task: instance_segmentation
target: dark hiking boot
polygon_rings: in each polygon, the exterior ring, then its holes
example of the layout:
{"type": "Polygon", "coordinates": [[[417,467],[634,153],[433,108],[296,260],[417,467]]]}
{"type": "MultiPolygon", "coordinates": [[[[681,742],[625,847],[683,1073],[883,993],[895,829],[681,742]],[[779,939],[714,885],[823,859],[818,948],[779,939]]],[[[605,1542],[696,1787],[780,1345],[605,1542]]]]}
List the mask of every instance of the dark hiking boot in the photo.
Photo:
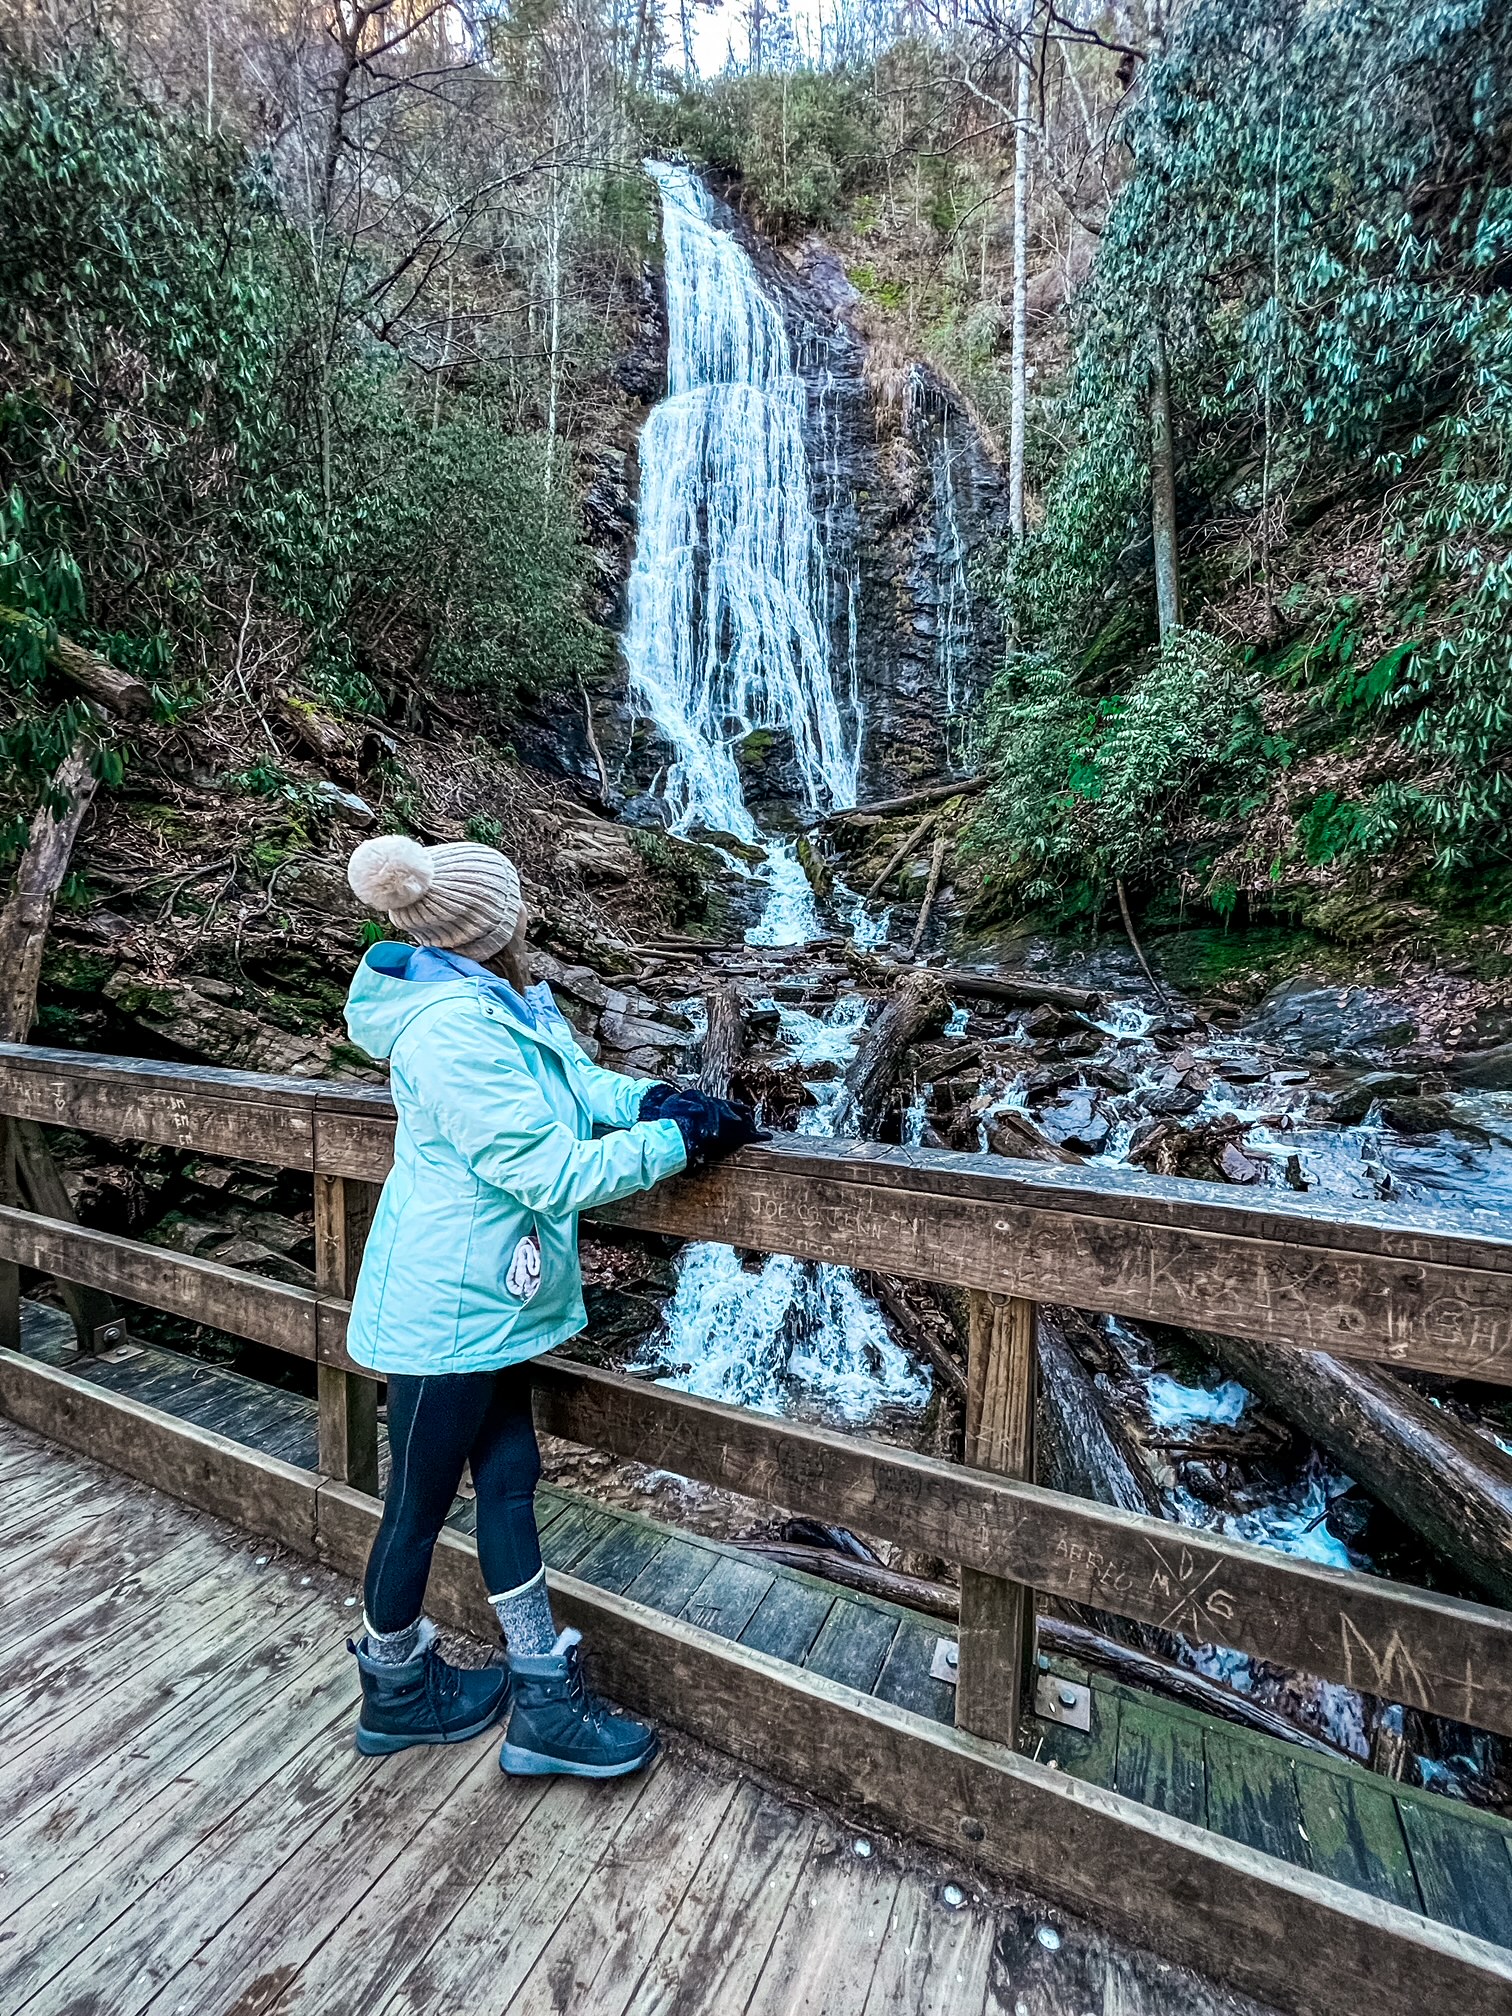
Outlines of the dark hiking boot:
{"type": "Polygon", "coordinates": [[[356,1749],[365,1756],[391,1754],[413,1746],[455,1743],[482,1734],[497,1722],[509,1703],[510,1675],[504,1668],[463,1669],[448,1664],[435,1648],[433,1627],[426,1626],[415,1655],[402,1665],[380,1663],[366,1656],[365,1640],[349,1641],[361,1674],[363,1701],[356,1733],[356,1749]]]}
{"type": "Polygon", "coordinates": [[[648,1726],[612,1710],[588,1691],[582,1668],[579,1632],[564,1630],[550,1654],[510,1658],[513,1704],[500,1759],[501,1770],[511,1775],[567,1775],[608,1779],[636,1771],[651,1761],[659,1746],[656,1732],[648,1726]]]}

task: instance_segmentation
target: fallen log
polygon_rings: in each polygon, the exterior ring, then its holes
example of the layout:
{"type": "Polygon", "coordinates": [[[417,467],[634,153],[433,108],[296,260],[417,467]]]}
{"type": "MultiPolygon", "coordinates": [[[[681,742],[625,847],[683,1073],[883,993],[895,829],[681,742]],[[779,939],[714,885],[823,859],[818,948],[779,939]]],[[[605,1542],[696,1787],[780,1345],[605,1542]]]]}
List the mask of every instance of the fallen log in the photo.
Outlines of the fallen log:
{"type": "Polygon", "coordinates": [[[1023,975],[985,976],[961,969],[947,967],[939,970],[942,978],[954,994],[1002,1002],[1016,1006],[1048,1006],[1058,1010],[1088,1014],[1094,1013],[1102,1004],[1103,997],[1095,991],[1058,983],[1042,981],[1023,975]]]}
{"type": "Polygon", "coordinates": [[[1319,1754],[1358,1763],[1352,1752],[1300,1727],[1290,1719],[1218,1681],[1070,1621],[1042,1614],[1038,1621],[1038,1643],[1042,1652],[1058,1653],[1106,1671],[1124,1683],[1158,1691],[1199,1710],[1319,1754]]]}
{"type": "Polygon", "coordinates": [[[874,1130],[908,1047],[919,1037],[934,1027],[942,1027],[950,1012],[949,998],[938,974],[925,967],[906,972],[893,995],[863,1039],[845,1075],[853,1113],[854,1131],[865,1136],[874,1130]]]}
{"type": "MultiPolygon", "coordinates": [[[[51,779],[51,798],[62,803],[61,812],[44,803],[35,815],[8,902],[0,912],[0,1040],[24,1044],[35,1019],[42,961],[59,891],[66,877],[77,836],[98,789],[88,746],[81,737],[51,779]]],[[[73,1208],[40,1125],[27,1121],[9,1123],[14,1147],[15,1172],[21,1196],[32,1211],[48,1217],[73,1219],[73,1208]]],[[[80,1350],[93,1350],[97,1333],[118,1320],[112,1300],[100,1290],[61,1282],[58,1289],[73,1322],[80,1350]]]]}
{"type": "Polygon", "coordinates": [[[744,1003],[740,991],[732,986],[710,991],[705,998],[707,1020],[698,1085],[701,1091],[714,1097],[727,1098],[734,1071],[741,1058],[744,1045],[744,1003]]]}
{"type": "Polygon", "coordinates": [[[909,833],[888,858],[884,866],[873,879],[864,893],[865,900],[874,900],[889,879],[922,841],[941,816],[941,811],[937,809],[927,813],[909,833]]]}
{"type": "Polygon", "coordinates": [[[967,1394],[967,1374],[942,1341],[908,1304],[902,1280],[882,1274],[870,1274],[865,1281],[895,1326],[915,1350],[926,1356],[952,1389],[964,1400],[967,1394]]]}
{"type": "Polygon", "coordinates": [[[153,696],[150,685],[136,676],[122,671],[97,653],[55,632],[50,637],[45,626],[29,613],[0,604],[0,623],[34,638],[42,650],[51,669],[109,711],[125,718],[144,718],[152,712],[153,696]]]}
{"type": "Polygon", "coordinates": [[[827,1547],[790,1541],[760,1538],[735,1540],[734,1544],[744,1551],[778,1566],[795,1569],[901,1606],[955,1622],[959,1616],[958,1592],[945,1584],[891,1570],[874,1561],[865,1561],[827,1547]]]}
{"type": "Polygon", "coordinates": [[[1187,1333],[1226,1369],[1333,1457],[1363,1490],[1393,1512],[1458,1569],[1480,1591],[1502,1605],[1512,1605],[1512,1460],[1388,1371],[1316,1352],[1277,1350],[1203,1331],[1187,1333]]]}
{"type": "Polygon", "coordinates": [[[936,898],[949,841],[948,835],[940,834],[934,840],[926,888],[912,936],[907,949],[907,956],[911,958],[917,951],[925,935],[936,898]]]}
{"type": "Polygon", "coordinates": [[[956,796],[971,796],[984,789],[988,780],[982,776],[966,779],[948,780],[867,805],[843,809],[829,814],[825,823],[834,824],[857,823],[895,816],[922,806],[937,804],[956,796]]]}
{"type": "MultiPolygon", "coordinates": [[[[1038,1651],[1068,1657],[1108,1672],[1126,1684],[1161,1693],[1208,1714],[1331,1758],[1357,1761],[1348,1752],[1222,1683],[1068,1620],[1042,1614],[1037,1619],[1038,1651]]],[[[823,1546],[782,1540],[744,1539],[734,1542],[743,1552],[958,1626],[960,1593],[947,1583],[908,1574],[823,1546]]]]}

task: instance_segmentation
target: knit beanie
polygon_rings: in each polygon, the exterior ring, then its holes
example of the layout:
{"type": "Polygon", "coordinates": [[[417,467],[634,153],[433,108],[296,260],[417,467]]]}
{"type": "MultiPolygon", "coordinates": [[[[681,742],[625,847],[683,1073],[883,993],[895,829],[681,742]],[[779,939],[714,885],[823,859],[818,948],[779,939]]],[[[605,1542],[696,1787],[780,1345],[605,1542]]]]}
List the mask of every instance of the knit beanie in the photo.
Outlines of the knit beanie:
{"type": "Polygon", "coordinates": [[[386,914],[390,922],[415,941],[483,961],[493,956],[513,938],[522,907],[519,876],[513,863],[499,849],[463,841],[427,847],[403,835],[391,835],[366,839],[355,849],[348,866],[348,879],[355,894],[368,907],[386,914]]]}

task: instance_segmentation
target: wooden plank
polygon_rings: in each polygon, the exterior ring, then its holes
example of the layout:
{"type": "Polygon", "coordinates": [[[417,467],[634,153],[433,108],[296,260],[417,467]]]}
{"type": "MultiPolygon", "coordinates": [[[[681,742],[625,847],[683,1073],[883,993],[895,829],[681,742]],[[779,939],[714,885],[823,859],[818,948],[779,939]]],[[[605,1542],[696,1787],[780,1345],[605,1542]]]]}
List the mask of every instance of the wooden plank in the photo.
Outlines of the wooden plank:
{"type": "Polygon", "coordinates": [[[905,1617],[872,1690],[876,1697],[936,1721],[951,1725],[955,1718],[955,1687],[933,1677],[931,1670],[935,1649],[943,1633],[935,1623],[905,1617]]]}
{"type": "Polygon", "coordinates": [[[611,1514],[583,1499],[567,1509],[541,1540],[543,1559],[549,1567],[570,1568],[612,1530],[616,1523],[611,1514]]]}
{"type": "MultiPolygon", "coordinates": [[[[20,1275],[17,1263],[0,1255],[0,1348],[19,1351],[21,1347],[21,1310],[20,1275]]],[[[15,1124],[0,1114],[0,1208],[17,1209],[20,1204],[17,1170],[15,1124]]]]}
{"type": "Polygon", "coordinates": [[[1403,1801],[1398,1808],[1427,1911],[1447,1924],[1504,1947],[1512,1947],[1512,1861],[1506,1836],[1500,1828],[1458,1825],[1452,1808],[1447,1812],[1423,1802],[1403,1801]]]}
{"type": "MultiPolygon", "coordinates": [[[[1206,1773],[1201,1728],[1164,1713],[1156,1702],[1137,1702],[1122,1698],[1113,1784],[1119,1794],[1201,1826],[1207,1824],[1206,1773]]],[[[1347,1881],[1339,1870],[1327,1870],[1347,1881]]]]}
{"type": "Polygon", "coordinates": [[[707,1575],[716,1557],[713,1548],[698,1541],[670,1538],[628,1587],[627,1593],[638,1603],[649,1605],[672,1616],[680,1615],[684,1606],[707,1575]]]}
{"type": "Polygon", "coordinates": [[[629,1586],[657,1555],[665,1542],[665,1531],[642,1520],[621,1518],[577,1561],[573,1572],[601,1587],[619,1591],[629,1586]]]}
{"type": "Polygon", "coordinates": [[[1206,1642],[1220,1642],[1389,1699],[1409,1701],[1455,1719],[1512,1734],[1512,1613],[1280,1555],[1268,1550],[804,1424],[782,1421],[549,1356],[535,1367],[536,1417],[541,1430],[901,1544],[1206,1642]]]}
{"type": "MultiPolygon", "coordinates": [[[[1333,1201],[1325,1218],[1311,1201],[1273,1190],[1258,1194],[1112,1167],[1069,1167],[793,1136],[748,1150],[711,1170],[663,1184],[602,1214],[622,1224],[1047,1301],[1059,1301],[1461,1376],[1512,1381],[1512,1242],[1492,1211],[1333,1201]]],[[[317,1128],[329,1173],[381,1181],[391,1158],[392,1119],[381,1088],[345,1088],[15,1046],[0,1046],[0,1111],[121,1135],[311,1167],[317,1128]]]]}
{"type": "Polygon", "coordinates": [[[756,1563],[725,1555],[718,1558],[687,1600],[680,1614],[704,1629],[738,1640],[777,1578],[772,1572],[756,1563]]]}
{"type": "Polygon", "coordinates": [[[320,1087],[313,1081],[143,1060],[99,1056],[35,1046],[0,1044],[0,1111],[34,1122],[197,1151],[209,1155],[305,1169],[313,1167],[315,1110],[320,1087]]]}
{"type": "Polygon", "coordinates": [[[843,1596],[836,1598],[804,1663],[806,1670],[863,1693],[871,1692],[900,1627],[899,1613],[843,1596]]]}
{"type": "MultiPolygon", "coordinates": [[[[1247,1992],[1304,2016],[1421,2016],[1423,2007],[1461,2004],[1483,2016],[1512,2016],[1512,1958],[1480,1941],[1075,1779],[1003,1748],[939,1726],[565,1574],[548,1575],[558,1618],[583,1629],[602,1675],[612,1675],[612,1695],[637,1712],[664,1717],[758,1769],[781,1771],[817,1798],[837,1800],[853,1811],[1094,1915],[1118,1933],[1210,1970],[1247,1992]]],[[[432,1571],[429,1606],[442,1621],[477,1627],[487,1613],[476,1558],[460,1537],[443,1532],[432,1571]]],[[[333,1483],[318,1493],[322,1557],[360,1568],[381,1510],[376,1501],[333,1483]]]]}
{"type": "Polygon", "coordinates": [[[746,2016],[862,2016],[899,1887],[898,1870],[855,1855],[851,1841],[828,1838],[815,1844],[747,2007],[746,2016]]]}
{"type": "Polygon", "coordinates": [[[241,1270],[73,1224],[0,1207],[0,1257],[57,1277],[101,1288],[114,1295],[312,1360],[316,1354],[315,1296],[305,1290],[245,1273],[241,1270]]]}
{"type": "Polygon", "coordinates": [[[446,1933],[410,1968],[381,2005],[364,2010],[364,2016],[453,2016],[465,2009],[505,2010],[570,1909],[599,1859],[630,1820],[650,1781],[646,1773],[630,1778],[593,1784],[578,1780],[556,1781],[450,1922],[446,1933]]]}
{"type": "Polygon", "coordinates": [[[6,1988],[19,2007],[207,1835],[269,1782],[277,1782],[312,1739],[311,1704],[323,1704],[319,1728],[350,1715],[350,1661],[339,1643],[332,1644],[328,1616],[317,1608],[311,1613],[323,1643],[316,1655],[302,1630],[274,1645],[229,1644],[220,1686],[203,1690],[210,1713],[174,1729],[169,1747],[128,1745],[17,1832],[0,1837],[7,1915],[4,1926],[6,1988]]]}
{"type": "Polygon", "coordinates": [[[683,1726],[758,1766],[776,1759],[816,1797],[829,1797],[1090,1914],[1131,1939],[1193,1962],[1280,2008],[1354,2016],[1415,2016],[1460,1997],[1481,2016],[1512,2010],[1512,1961],[1485,1944],[1106,1791],[1024,1757],[855,1694],[563,1577],[553,1586],[557,1612],[583,1628],[613,1674],[616,1694],[639,1711],[669,1713],[683,1726]]]}
{"type": "MultiPolygon", "coordinates": [[[[878,1953],[876,1968],[865,2003],[864,2016],[958,2016],[981,2010],[993,1956],[996,1929],[991,1911],[967,1907],[948,1914],[941,1909],[937,1892],[918,1875],[906,1874],[899,1887],[893,1916],[878,1953]]],[[[1037,1998],[1029,2006],[1042,2016],[1043,2006],[1037,1998]]]]}
{"type": "MultiPolygon", "coordinates": [[[[336,2010],[375,2010],[435,1945],[446,1940],[450,1923],[508,1846],[525,1829],[550,1788],[551,1780],[515,1781],[502,1796],[495,1754],[489,1745],[444,1807],[423,1817],[380,1877],[370,1885],[346,1885],[346,1903],[334,1929],[324,1927],[313,1951],[304,1954],[304,1924],[291,1923],[286,1940],[267,1944],[264,1970],[274,1999],[257,2005],[258,2016],[330,2016],[336,2010]]],[[[331,1864],[323,1851],[324,1829],[294,1868],[314,1859],[318,1884],[331,1864]]]]}
{"type": "Polygon", "coordinates": [[[1229,1838],[1309,1869],[1312,1861],[1293,1774],[1291,1753],[1282,1745],[1252,1740],[1236,1731],[1213,1722],[1204,1732],[1209,1827],[1229,1838]]]}
{"type": "MultiPolygon", "coordinates": [[[[1033,1477],[1033,1427],[1037,1372],[1036,1305],[1030,1301],[975,1292],[969,1298],[968,1386],[965,1431],[965,1459],[973,1468],[1023,1479],[1033,1477]]],[[[1010,1745],[1016,1740],[1034,1646],[1035,1601],[1031,1587],[963,1565],[960,1570],[959,1675],[955,1715],[956,1725],[974,1734],[1010,1745]]]]}
{"type": "MultiPolygon", "coordinates": [[[[217,1825],[184,1841],[177,1857],[149,1885],[114,1888],[115,1862],[95,1873],[95,1881],[108,1897],[98,1923],[79,1941],[77,1923],[70,1924],[66,1937],[75,1950],[31,2000],[32,2016],[63,2016],[108,1977],[110,2016],[136,2016],[176,1977],[192,1954],[246,1907],[270,1871],[306,1840],[343,1799],[353,1796],[370,1778],[392,1778],[414,1787],[420,1763],[436,1768],[436,1759],[418,1751],[378,1763],[356,1757],[351,1744],[350,1706],[329,1692],[290,1721],[296,1748],[275,1776],[236,1787],[217,1825]]],[[[444,1776],[464,1761],[451,1756],[439,1768],[444,1776]]],[[[264,1710],[258,1722],[285,1719],[264,1710]]]]}
{"type": "Polygon", "coordinates": [[[720,2012],[744,2011],[782,1923],[819,1827],[811,1814],[792,1811],[746,1780],[736,1790],[727,1825],[710,1848],[654,1952],[624,2012],[624,2016],[720,2016],[720,2012]]]}
{"type": "Polygon", "coordinates": [[[795,1665],[803,1665],[837,1597],[831,1593],[789,1576],[778,1577],[740,1636],[740,1642],[753,1650],[795,1665]]]}
{"type": "MultiPolygon", "coordinates": [[[[362,1491],[377,1492],[379,1482],[377,1382],[324,1361],[318,1364],[319,1466],[323,1473],[362,1491]]],[[[315,1245],[317,1294],[322,1302],[335,1299],[349,1306],[377,1199],[374,1186],[318,1171],[315,1176],[315,1245]]]]}
{"type": "MultiPolygon", "coordinates": [[[[1425,1909],[1392,1792],[1385,1783],[1366,1783],[1362,1775],[1319,1769],[1301,1755],[1293,1760],[1293,1775],[1312,1866],[1331,1877],[1410,1910],[1425,1909]]],[[[1512,1937],[1511,1920],[1506,1933],[1512,1937]]]]}
{"type": "Polygon", "coordinates": [[[736,1786],[732,1776],[711,1777],[665,1756],[654,1765],[642,1796],[595,1866],[513,1997],[496,2005],[514,2016],[556,2016],[568,2009],[576,2016],[622,2016],[657,1932],[675,1913],[729,1809],[736,1786]]]}
{"type": "Polygon", "coordinates": [[[206,1430],[179,1423],[130,1399],[105,1392],[72,1373],[39,1365],[16,1353],[0,1351],[0,1412],[67,1447],[255,1533],[264,1534],[307,1555],[315,1552],[316,1477],[206,1430]]]}
{"type": "Polygon", "coordinates": [[[332,1933],[347,1947],[346,1911],[387,1871],[414,1830],[443,1810],[484,1763],[493,1768],[496,1813],[500,1804],[493,1742],[405,1752],[364,1777],[350,1764],[350,1786],[337,1777],[326,1797],[334,1810],[288,1854],[271,1845],[262,1874],[242,1863],[236,1883],[226,1883],[224,1837],[234,1824],[237,1838],[262,1826],[268,1791],[212,1835],[110,1929],[112,1953],[125,1942],[138,1967],[149,1952],[152,1983],[168,2009],[260,2011],[270,1990],[287,1977],[332,1933]],[[144,1934],[143,1918],[171,1914],[173,1919],[153,1945],[144,1934]],[[195,1938],[221,1920],[197,1948],[195,1938]]]}
{"type": "Polygon", "coordinates": [[[1035,1716],[1026,1718],[1026,1745],[1031,1729],[1033,1755],[1047,1764],[1090,1786],[1111,1789],[1114,1784],[1122,1714],[1125,1705],[1119,1694],[1094,1685],[1090,1690],[1090,1727],[1086,1732],[1066,1725],[1048,1724],[1035,1716]]]}
{"type": "Polygon", "coordinates": [[[51,1554],[43,1563],[28,1562],[20,1578],[12,1578],[9,1598],[0,1617],[0,1653],[5,1657],[0,1682],[0,1716],[17,1687],[27,1685],[69,1651],[79,1637],[93,1643],[108,1641],[122,1614],[133,1612],[179,1586],[210,1558],[208,1543],[174,1502],[154,1498],[142,1507],[141,1517],[110,1522],[88,1536],[94,1545],[51,1554]]]}

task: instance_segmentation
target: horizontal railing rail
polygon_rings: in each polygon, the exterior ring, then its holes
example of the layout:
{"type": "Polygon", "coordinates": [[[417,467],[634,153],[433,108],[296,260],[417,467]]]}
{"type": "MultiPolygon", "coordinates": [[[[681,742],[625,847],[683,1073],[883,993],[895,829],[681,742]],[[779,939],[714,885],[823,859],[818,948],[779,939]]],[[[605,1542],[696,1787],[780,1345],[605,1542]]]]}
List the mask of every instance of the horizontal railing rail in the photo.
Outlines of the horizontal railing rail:
{"type": "MultiPolygon", "coordinates": [[[[1008,1295],[1157,1320],[1411,1369],[1512,1384],[1512,1242],[1500,1213],[1332,1202],[1325,1212],[1302,1196],[1169,1179],[1124,1169],[1044,1165],[995,1157],[791,1136],[594,1214],[629,1228],[732,1244],[1008,1295]]],[[[370,1183],[382,1182],[391,1164],[395,1114],[387,1090],[0,1044],[0,1114],[370,1183]]]]}
{"type": "MultiPolygon", "coordinates": [[[[1114,1795],[1061,1787],[1028,1759],[1012,1758],[1037,1592],[1241,1651],[1486,1729],[1512,1734],[1512,1613],[1311,1562],[1043,1488],[1031,1480],[1036,1304],[1049,1301],[1232,1332],[1279,1350],[1303,1348],[1512,1385],[1512,1244],[1491,1213],[1332,1205],[1106,1170],[803,1139],[775,1141],[596,1215],[624,1227],[928,1279],[968,1290],[971,1313],[965,1464],[720,1404],[550,1355],[536,1363],[536,1416],[543,1431],[956,1562],[961,1574],[957,1737],[893,1729],[871,1704],[820,1701],[808,1680],[561,1576],[556,1597],[609,1644],[653,1711],[680,1705],[688,1725],[763,1763],[807,1752],[767,1697],[773,1687],[833,1726],[844,1756],[808,1758],[816,1787],[866,1776],[866,1745],[897,1743],[901,1786],[950,1772],[961,1832],[999,1869],[1055,1884],[1062,1865],[1115,1870],[1113,1834],[1155,1861],[1122,1877],[1108,1910],[1197,1956],[1250,1955],[1230,1977],[1309,2008],[1318,1970],[1296,1991],[1281,1927],[1300,1906],[1283,1873],[1114,1795]],[[1161,1888],[1166,1861],[1208,1898],[1209,1929],[1161,1888]],[[1066,1838],[1027,1847],[1021,1824],[1032,1809],[1066,1838]],[[705,1712],[711,1684],[745,1703],[737,1718],[705,1712]],[[989,1789],[998,1818],[986,1836],[969,1806],[989,1789]]],[[[175,1315],[313,1362],[319,1391],[319,1471],[300,1471],[16,1357],[0,1353],[0,1389],[13,1411],[138,1474],[354,1569],[376,1518],[378,1379],[345,1350],[350,1299],[373,1202],[392,1161],[395,1117],[387,1090],[0,1044],[0,1345],[18,1344],[22,1268],[175,1315]],[[308,1172],[315,1189],[316,1287],[307,1289],[18,1207],[4,1136],[19,1121],[308,1172]]],[[[1392,1956],[1384,2009],[1417,2008],[1420,1982],[1504,1982],[1489,1948],[1330,1885],[1319,1918],[1366,1955],[1375,1924],[1392,1956]]],[[[459,1621],[474,1599],[452,1547],[438,1553],[442,1606],[459,1621]]],[[[1095,1902],[1112,1878],[1090,1877],[1065,1891],[1095,1902]]],[[[1361,2008],[1346,1985],[1316,2005],[1361,2008]]]]}

